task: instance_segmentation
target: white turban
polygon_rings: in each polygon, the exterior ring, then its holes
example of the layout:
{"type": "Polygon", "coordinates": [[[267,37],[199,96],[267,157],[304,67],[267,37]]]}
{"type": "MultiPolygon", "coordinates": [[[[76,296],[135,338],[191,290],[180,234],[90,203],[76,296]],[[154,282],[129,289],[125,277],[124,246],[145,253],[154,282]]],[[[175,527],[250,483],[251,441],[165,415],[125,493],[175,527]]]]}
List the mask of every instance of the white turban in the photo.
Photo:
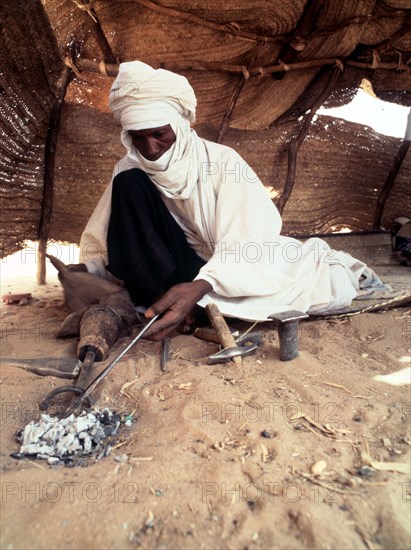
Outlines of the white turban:
{"type": "Polygon", "coordinates": [[[110,90],[110,107],[115,117],[122,124],[121,140],[127,151],[127,156],[135,166],[143,170],[164,196],[175,199],[188,199],[198,181],[200,168],[206,161],[204,145],[190,125],[195,120],[196,98],[193,89],[186,78],[166,70],[160,69],[156,70],[141,61],[120,63],[119,73],[110,90]],[[129,131],[149,129],[164,126],[170,124],[177,138],[172,146],[156,162],[145,159],[134,146],[129,131]]]}
{"type": "Polygon", "coordinates": [[[120,63],[118,75],[110,90],[110,107],[114,114],[115,119],[120,122],[124,131],[146,129],[164,126],[177,119],[179,114],[191,122],[195,122],[196,98],[193,89],[185,77],[163,69],[154,69],[150,66],[140,61],[120,63]]]}

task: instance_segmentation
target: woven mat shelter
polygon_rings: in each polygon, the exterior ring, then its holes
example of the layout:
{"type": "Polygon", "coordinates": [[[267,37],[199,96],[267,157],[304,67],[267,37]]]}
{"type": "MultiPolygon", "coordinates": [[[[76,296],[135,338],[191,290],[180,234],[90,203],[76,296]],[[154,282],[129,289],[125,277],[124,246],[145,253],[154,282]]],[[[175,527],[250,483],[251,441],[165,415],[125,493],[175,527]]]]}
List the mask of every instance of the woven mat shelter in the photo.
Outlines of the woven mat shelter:
{"type": "Polygon", "coordinates": [[[277,0],[228,0],[224,2],[192,0],[2,0],[0,7],[0,28],[2,43],[0,50],[0,140],[1,252],[3,257],[20,249],[27,238],[44,244],[50,239],[77,243],[86,222],[109,180],[116,161],[123,155],[117,127],[108,109],[108,92],[121,62],[137,59],[184,74],[195,88],[199,105],[196,129],[201,136],[233,146],[255,169],[282,212],[285,233],[296,235],[330,232],[346,228],[359,232],[389,226],[393,219],[411,210],[409,138],[404,140],[383,136],[364,126],[326,117],[312,118],[319,105],[331,107],[347,104],[365,79],[369,90],[379,98],[411,107],[411,0],[277,0]],[[402,150],[393,181],[386,185],[398,151],[402,150]]]}

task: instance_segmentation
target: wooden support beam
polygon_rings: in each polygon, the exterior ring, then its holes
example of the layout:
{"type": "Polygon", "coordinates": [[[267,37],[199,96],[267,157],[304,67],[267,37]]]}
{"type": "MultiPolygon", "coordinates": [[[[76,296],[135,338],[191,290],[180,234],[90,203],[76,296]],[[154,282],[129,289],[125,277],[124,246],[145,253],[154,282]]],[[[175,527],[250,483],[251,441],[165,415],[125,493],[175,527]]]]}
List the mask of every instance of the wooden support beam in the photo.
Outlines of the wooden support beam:
{"type": "Polygon", "coordinates": [[[288,166],[285,186],[281,195],[277,203],[277,208],[281,214],[288,200],[294,185],[298,150],[305,138],[310,126],[312,120],[317,110],[324,102],[329,95],[338,79],[341,73],[340,68],[336,67],[333,72],[331,78],[323,91],[314,103],[310,111],[306,117],[298,135],[291,143],[288,150],[288,166]]]}
{"type": "Polygon", "coordinates": [[[254,48],[253,50],[250,62],[247,68],[243,73],[243,75],[238,82],[234,90],[229,102],[227,110],[223,118],[216,140],[217,143],[222,143],[224,136],[228,129],[231,118],[236,104],[239,96],[244,86],[250,75],[249,70],[251,66],[254,61],[257,52],[254,48]]]}
{"type": "MultiPolygon", "coordinates": [[[[155,67],[157,66],[169,70],[178,72],[191,70],[198,71],[211,71],[243,75],[247,71],[251,77],[267,77],[276,72],[285,72],[304,69],[314,67],[320,67],[331,66],[336,64],[340,66],[350,66],[367,70],[391,70],[407,72],[411,72],[411,66],[406,63],[409,61],[404,59],[403,65],[399,68],[398,63],[369,63],[357,62],[352,60],[335,58],[326,58],[292,63],[288,65],[283,63],[269,66],[256,66],[248,67],[244,65],[238,65],[214,62],[155,62],[149,63],[155,67]]],[[[118,76],[118,64],[111,64],[99,63],[91,60],[79,58],[76,62],[76,66],[79,71],[98,73],[112,77],[118,76]]]]}
{"type": "Polygon", "coordinates": [[[381,228],[381,222],[385,204],[394,185],[398,173],[402,165],[402,163],[409,149],[411,142],[411,108],[407,119],[407,125],[404,138],[395,156],[386,180],[381,190],[378,198],[373,221],[373,230],[377,230],[381,228]]]}
{"type": "Polygon", "coordinates": [[[227,132],[233,111],[236,104],[241,91],[243,88],[247,80],[245,76],[242,76],[238,82],[230,99],[228,107],[226,112],[223,118],[216,140],[217,143],[222,143],[225,133],[227,132]]]}
{"type": "Polygon", "coordinates": [[[37,259],[38,263],[37,268],[37,284],[42,285],[46,283],[46,251],[53,205],[55,160],[56,154],[57,137],[60,119],[61,111],[67,89],[73,75],[72,70],[67,66],[65,66],[61,76],[59,94],[51,110],[45,146],[44,171],[44,182],[42,203],[38,235],[38,248],[37,259]]]}
{"type": "Polygon", "coordinates": [[[117,60],[106,37],[94,8],[89,0],[72,0],[75,5],[80,9],[84,11],[93,34],[99,47],[102,51],[105,63],[115,64],[117,60]]]}
{"type": "MultiPolygon", "coordinates": [[[[301,17],[292,33],[290,35],[288,43],[284,45],[279,54],[278,61],[280,63],[288,64],[294,61],[306,47],[310,36],[314,34],[318,27],[319,20],[324,10],[324,0],[308,0],[301,17]]],[[[276,79],[282,79],[285,73],[276,73],[276,79]]]]}

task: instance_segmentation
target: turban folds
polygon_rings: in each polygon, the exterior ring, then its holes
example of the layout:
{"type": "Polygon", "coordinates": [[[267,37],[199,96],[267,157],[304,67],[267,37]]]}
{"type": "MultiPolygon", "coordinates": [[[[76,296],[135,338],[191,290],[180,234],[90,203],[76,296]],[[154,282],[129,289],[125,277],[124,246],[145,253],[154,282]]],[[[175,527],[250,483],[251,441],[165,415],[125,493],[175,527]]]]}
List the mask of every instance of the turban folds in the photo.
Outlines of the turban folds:
{"type": "Polygon", "coordinates": [[[196,98],[193,89],[186,78],[163,69],[155,69],[140,61],[121,63],[118,75],[110,90],[110,107],[122,127],[121,140],[127,151],[127,156],[131,163],[145,172],[163,195],[169,198],[184,199],[189,198],[198,181],[200,166],[208,160],[204,156],[204,144],[189,124],[195,120],[196,98]],[[172,146],[156,161],[149,161],[136,149],[129,131],[134,130],[143,130],[165,126],[170,125],[175,133],[176,139],[172,146]]]}
{"type": "Polygon", "coordinates": [[[116,120],[120,122],[124,131],[146,129],[164,126],[177,119],[179,114],[190,122],[195,122],[196,98],[193,89],[185,77],[163,69],[154,69],[150,66],[140,61],[120,63],[118,75],[110,90],[110,106],[116,120]]]}

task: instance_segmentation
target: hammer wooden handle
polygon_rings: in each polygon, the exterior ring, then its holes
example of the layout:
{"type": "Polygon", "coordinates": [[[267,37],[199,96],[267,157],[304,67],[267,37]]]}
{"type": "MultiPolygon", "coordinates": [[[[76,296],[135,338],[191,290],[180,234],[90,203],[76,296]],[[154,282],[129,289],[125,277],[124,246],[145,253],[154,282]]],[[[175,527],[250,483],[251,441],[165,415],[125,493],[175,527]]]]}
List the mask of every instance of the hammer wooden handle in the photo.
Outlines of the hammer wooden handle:
{"type": "MultiPolygon", "coordinates": [[[[236,342],[230,331],[228,326],[218,307],[215,303],[210,303],[205,306],[207,314],[214,329],[218,336],[220,342],[223,348],[229,348],[237,346],[236,342]]],[[[232,357],[232,361],[236,363],[241,363],[241,356],[232,357]]]]}

